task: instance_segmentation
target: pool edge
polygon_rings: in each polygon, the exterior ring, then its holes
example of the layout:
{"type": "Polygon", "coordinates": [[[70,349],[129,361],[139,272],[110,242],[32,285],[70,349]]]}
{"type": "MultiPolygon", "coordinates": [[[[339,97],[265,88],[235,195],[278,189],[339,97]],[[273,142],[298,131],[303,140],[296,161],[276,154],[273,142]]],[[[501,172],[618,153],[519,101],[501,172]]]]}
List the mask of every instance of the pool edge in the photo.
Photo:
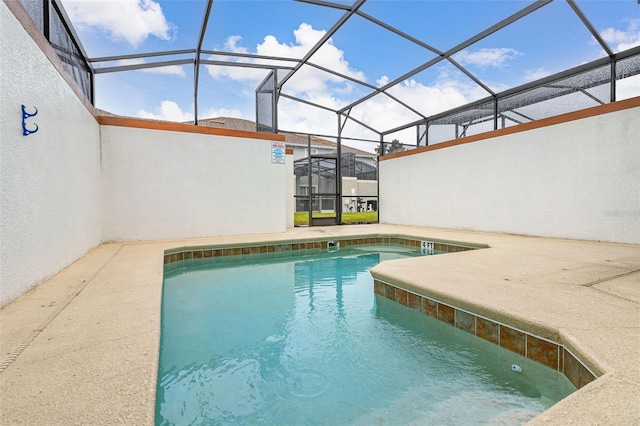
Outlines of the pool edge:
{"type": "MultiPolygon", "coordinates": [[[[2,374],[0,382],[3,397],[0,401],[0,423],[17,424],[68,424],[76,423],[111,424],[119,421],[131,424],[153,424],[156,378],[151,384],[148,377],[157,377],[157,361],[158,347],[160,303],[159,294],[162,283],[163,253],[176,247],[257,243],[307,239],[334,239],[347,235],[396,234],[455,241],[475,241],[492,247],[487,250],[474,250],[442,256],[429,256],[419,259],[429,271],[417,270],[415,276],[398,270],[394,260],[379,271],[384,274],[409,280],[426,280],[435,290],[442,291],[434,284],[443,270],[447,273],[442,292],[468,300],[468,291],[457,285],[461,282],[473,283],[474,289],[489,282],[501,289],[528,285],[530,290],[540,287],[537,298],[529,299],[524,310],[516,292],[501,296],[498,312],[513,311],[539,328],[541,318],[551,314],[560,334],[573,337],[570,343],[600,363],[606,374],[558,403],[534,419],[530,424],[632,424],[640,418],[640,366],[636,363],[640,356],[640,319],[637,314],[638,302],[629,301],[584,285],[608,275],[640,269],[640,245],[546,238],[444,229],[378,224],[349,227],[324,227],[320,229],[290,229],[285,233],[117,243],[105,243],[95,250],[125,246],[127,255],[121,256],[62,311],[2,374]],[[540,301],[571,304],[571,315],[546,308],[538,316],[536,305],[540,301]],[[108,338],[116,342],[133,335],[132,346],[100,345],[97,351],[94,340],[108,338]],[[78,325],[78,332],[70,342],[67,328],[69,324],[78,325]],[[110,321],[86,321],[97,316],[105,316],[110,321]],[[57,348],[61,343],[74,350],[61,352],[57,348]],[[129,291],[139,293],[139,300],[127,296],[129,291]]],[[[20,312],[40,312],[57,300],[64,300],[71,284],[92,275],[99,269],[93,252],[86,256],[2,310],[3,317],[22,323],[27,334],[38,327],[39,321],[32,322],[20,312]]],[[[11,334],[5,321],[0,329],[3,338],[11,334]]]]}

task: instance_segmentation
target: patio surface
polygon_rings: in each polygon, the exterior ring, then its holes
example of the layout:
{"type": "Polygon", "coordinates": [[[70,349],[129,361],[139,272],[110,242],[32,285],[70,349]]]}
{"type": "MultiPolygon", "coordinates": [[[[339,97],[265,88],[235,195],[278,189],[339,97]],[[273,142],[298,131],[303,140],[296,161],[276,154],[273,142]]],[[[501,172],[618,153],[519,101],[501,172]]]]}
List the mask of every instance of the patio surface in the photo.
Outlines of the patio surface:
{"type": "Polygon", "coordinates": [[[604,243],[378,224],[334,227],[297,228],[276,234],[163,241],[102,244],[30,292],[0,310],[0,424],[5,425],[104,425],[111,424],[153,425],[159,340],[163,253],[165,249],[189,246],[275,242],[297,239],[327,239],[359,235],[403,235],[489,245],[487,249],[399,260],[376,265],[374,272],[392,282],[403,282],[427,294],[437,295],[440,300],[556,341],[569,348],[600,377],[529,422],[534,425],[601,424],[640,425],[640,245],[604,243]]]}

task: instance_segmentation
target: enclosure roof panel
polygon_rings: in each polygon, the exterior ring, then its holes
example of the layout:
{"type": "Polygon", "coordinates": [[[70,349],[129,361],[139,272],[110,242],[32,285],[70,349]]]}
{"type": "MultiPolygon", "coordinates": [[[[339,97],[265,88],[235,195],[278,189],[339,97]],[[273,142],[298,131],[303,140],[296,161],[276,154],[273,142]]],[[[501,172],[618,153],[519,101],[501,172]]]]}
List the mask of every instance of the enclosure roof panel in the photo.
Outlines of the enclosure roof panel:
{"type": "MultiPolygon", "coordinates": [[[[56,4],[63,5],[95,71],[95,106],[118,114],[177,121],[223,116],[256,120],[256,88],[272,72],[276,74],[274,93],[278,97],[278,127],[294,132],[337,135],[338,125],[350,130],[350,136],[372,137],[458,106],[478,101],[600,58],[612,57],[640,46],[640,3],[633,1],[586,0],[492,1],[260,0],[183,0],[124,0],[120,1],[52,0],[56,4]]],[[[551,96],[542,89],[531,96],[551,96]]],[[[21,0],[26,5],[33,1],[21,0]]]]}

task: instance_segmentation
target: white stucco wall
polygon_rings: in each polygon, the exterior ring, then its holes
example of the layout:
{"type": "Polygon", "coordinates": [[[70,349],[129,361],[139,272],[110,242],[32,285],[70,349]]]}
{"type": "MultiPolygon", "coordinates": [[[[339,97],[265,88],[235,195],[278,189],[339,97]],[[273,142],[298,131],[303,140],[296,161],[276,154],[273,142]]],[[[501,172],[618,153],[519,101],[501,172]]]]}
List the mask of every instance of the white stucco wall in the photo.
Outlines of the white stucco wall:
{"type": "Polygon", "coordinates": [[[640,243],[640,118],[640,108],[633,108],[528,131],[387,160],[380,161],[380,190],[381,222],[388,223],[511,233],[553,237],[633,243],[640,243]]]}
{"type": "Polygon", "coordinates": [[[102,157],[104,241],[163,239],[278,232],[286,231],[288,169],[285,164],[272,164],[271,159],[271,142],[265,140],[102,125],[101,129],[102,141],[102,157]]]}
{"type": "Polygon", "coordinates": [[[99,143],[99,125],[3,2],[0,2],[0,103],[0,306],[5,304],[71,263],[101,242],[99,143]],[[40,130],[28,136],[22,136],[22,103],[32,113],[37,106],[38,114],[26,121],[31,130],[36,122],[40,130]]]}

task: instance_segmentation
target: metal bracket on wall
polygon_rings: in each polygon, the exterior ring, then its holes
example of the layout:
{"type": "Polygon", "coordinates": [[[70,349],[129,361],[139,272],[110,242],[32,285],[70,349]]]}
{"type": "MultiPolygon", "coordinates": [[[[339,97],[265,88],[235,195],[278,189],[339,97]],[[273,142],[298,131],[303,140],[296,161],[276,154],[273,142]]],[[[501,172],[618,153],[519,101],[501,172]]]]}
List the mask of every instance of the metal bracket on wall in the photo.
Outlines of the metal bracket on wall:
{"type": "Polygon", "coordinates": [[[23,136],[27,136],[38,131],[38,125],[35,123],[33,123],[36,129],[32,130],[27,129],[26,124],[26,120],[29,118],[34,116],[38,114],[38,111],[36,107],[34,107],[35,112],[31,113],[27,113],[25,105],[22,105],[22,122],[23,136]]]}

